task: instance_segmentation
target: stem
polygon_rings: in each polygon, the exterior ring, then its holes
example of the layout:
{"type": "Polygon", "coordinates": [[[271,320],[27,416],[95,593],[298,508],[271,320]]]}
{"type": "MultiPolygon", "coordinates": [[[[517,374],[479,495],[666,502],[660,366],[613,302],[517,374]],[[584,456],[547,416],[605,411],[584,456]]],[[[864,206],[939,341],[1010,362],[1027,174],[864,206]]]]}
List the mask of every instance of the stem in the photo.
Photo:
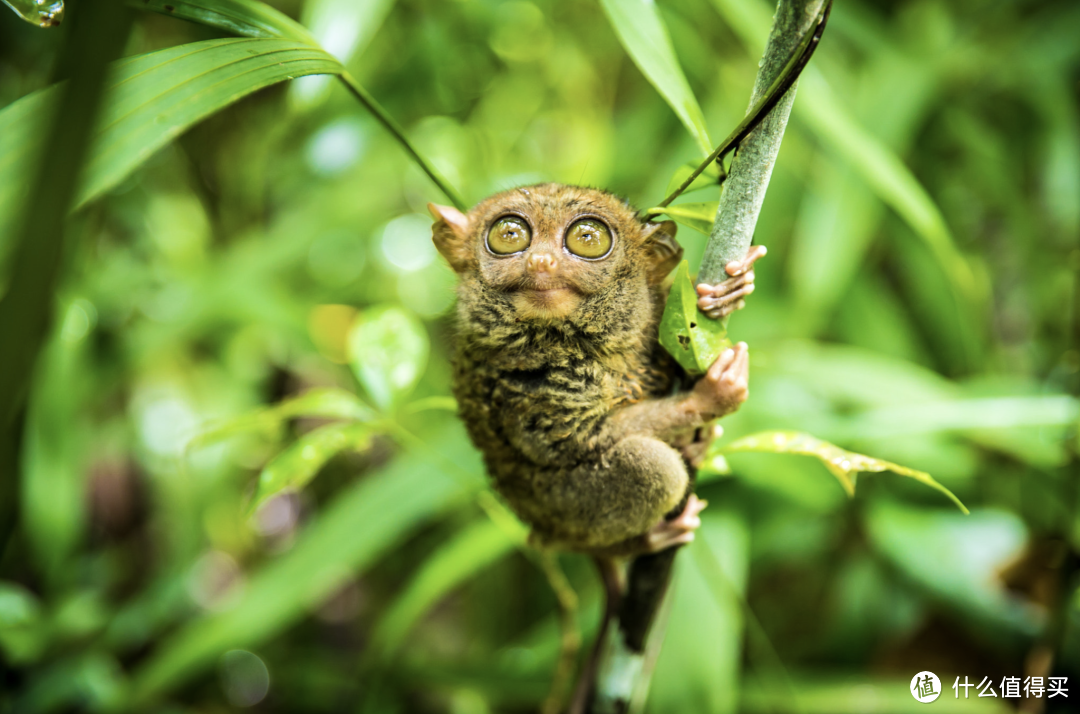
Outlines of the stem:
{"type": "Polygon", "coordinates": [[[779,74],[760,98],[753,102],[745,117],[728,136],[684,181],[681,185],[661,202],[657,207],[667,207],[692,184],[695,179],[715,161],[721,162],[722,179],[727,177],[723,171],[722,160],[731,151],[738,148],[740,144],[761,122],[797,81],[820,41],[832,7],[832,0],[828,0],[817,17],[813,32],[807,32],[793,52],[779,74]]]}
{"type": "Polygon", "coordinates": [[[444,194],[449,198],[456,208],[464,212],[468,210],[468,206],[457,192],[441,174],[423,156],[419,154],[406,137],[403,130],[378,102],[346,71],[338,76],[347,88],[375,117],[394,137],[398,142],[444,194]]]}
{"type": "MultiPolygon", "coordinates": [[[[698,276],[700,282],[715,284],[727,278],[725,267],[729,262],[741,259],[748,251],[797,89],[797,81],[793,81],[772,110],[739,146],[725,182],[716,220],[705,250],[698,276]]],[[[823,28],[828,9],[828,0],[780,0],[752,95],[751,106],[767,95],[769,89],[783,74],[789,59],[809,33],[818,33],[823,28]]]]}
{"type": "MultiPolygon", "coordinates": [[[[725,182],[719,209],[699,273],[699,281],[715,284],[726,278],[725,265],[744,256],[749,247],[795,95],[798,76],[817,45],[826,24],[832,0],[780,0],[746,117],[725,141],[661,206],[669,205],[708,165],[737,145],[738,149],[725,182]]],[[[634,693],[647,690],[646,645],[651,625],[667,591],[677,548],[636,558],[630,567],[625,594],[618,609],[617,627],[607,629],[601,648],[600,664],[590,710],[591,714],[625,713],[635,708],[634,693]]],[[[675,518],[685,505],[685,500],[668,517],[675,518]]]]}
{"type": "Polygon", "coordinates": [[[18,516],[18,485],[23,423],[31,378],[41,349],[52,326],[55,294],[62,275],[64,233],[84,163],[90,149],[95,121],[100,109],[109,63],[121,54],[133,22],[129,10],[109,0],[83,0],[72,14],[70,34],[66,36],[55,79],[67,79],[49,122],[48,140],[35,168],[35,175],[27,177],[31,188],[13,236],[7,292],[0,300],[0,421],[0,556],[14,529],[18,516]]]}

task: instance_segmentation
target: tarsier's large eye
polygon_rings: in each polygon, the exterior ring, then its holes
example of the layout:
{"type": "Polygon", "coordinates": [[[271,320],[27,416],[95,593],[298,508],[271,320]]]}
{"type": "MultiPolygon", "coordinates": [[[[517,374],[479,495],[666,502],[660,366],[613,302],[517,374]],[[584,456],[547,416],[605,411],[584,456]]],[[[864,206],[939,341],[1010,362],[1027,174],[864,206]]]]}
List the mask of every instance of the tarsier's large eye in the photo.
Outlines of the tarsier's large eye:
{"type": "Polygon", "coordinates": [[[565,244],[567,249],[574,255],[588,259],[597,259],[605,256],[611,249],[613,241],[610,231],[607,226],[598,220],[584,219],[573,224],[566,233],[565,244]]]}
{"type": "Polygon", "coordinates": [[[507,255],[523,251],[531,244],[531,231],[527,223],[521,218],[514,216],[506,216],[495,222],[489,231],[487,239],[488,248],[494,253],[500,255],[507,255]]]}

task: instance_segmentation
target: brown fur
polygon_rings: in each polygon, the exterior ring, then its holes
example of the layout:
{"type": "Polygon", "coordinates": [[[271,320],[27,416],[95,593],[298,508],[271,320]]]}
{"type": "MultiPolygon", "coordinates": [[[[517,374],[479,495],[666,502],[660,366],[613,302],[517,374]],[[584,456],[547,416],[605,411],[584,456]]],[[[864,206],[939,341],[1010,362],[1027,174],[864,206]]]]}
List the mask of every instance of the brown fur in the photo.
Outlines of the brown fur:
{"type": "Polygon", "coordinates": [[[657,328],[668,290],[660,283],[681,257],[673,223],[642,223],[631,206],[607,192],[552,183],[501,192],[476,205],[466,216],[451,208],[431,206],[438,220],[433,229],[434,243],[459,275],[453,390],[470,436],[482,453],[497,490],[544,544],[594,553],[615,551],[645,533],[684,498],[690,481],[684,460],[672,443],[720,413],[715,405],[703,407],[691,392],[673,393],[681,371],[657,343],[657,328]],[[567,228],[582,216],[600,220],[609,227],[615,242],[609,255],[596,261],[573,257],[561,244],[567,228]],[[509,256],[495,256],[486,247],[486,235],[493,222],[510,213],[524,218],[532,227],[532,243],[524,252],[509,256]]]}

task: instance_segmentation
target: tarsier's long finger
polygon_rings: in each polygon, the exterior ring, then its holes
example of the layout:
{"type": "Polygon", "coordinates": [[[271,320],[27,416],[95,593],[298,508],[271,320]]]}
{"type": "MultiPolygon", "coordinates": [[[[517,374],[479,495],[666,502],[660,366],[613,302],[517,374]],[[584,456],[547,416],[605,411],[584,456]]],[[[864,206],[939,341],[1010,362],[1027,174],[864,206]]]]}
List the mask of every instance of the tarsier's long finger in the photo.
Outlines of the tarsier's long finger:
{"type": "Polygon", "coordinates": [[[736,356],[735,350],[729,348],[724,350],[709,369],[705,378],[711,382],[718,382],[723,373],[734,360],[736,356]]]}
{"type": "Polygon", "coordinates": [[[696,287],[697,294],[701,297],[719,297],[723,295],[728,294],[748,283],[753,283],[755,278],[755,273],[751,270],[738,276],[729,278],[715,285],[711,285],[706,283],[699,283],[696,287]]]}
{"type": "Polygon", "coordinates": [[[727,264],[725,269],[728,274],[734,277],[742,274],[750,269],[754,262],[767,254],[767,248],[762,245],[756,245],[750,247],[745,257],[740,261],[733,261],[727,264]]]}
{"type": "Polygon", "coordinates": [[[723,380],[727,383],[733,385],[747,386],[749,368],[748,346],[743,341],[737,345],[736,356],[732,363],[724,373],[723,380]]]}
{"type": "Polygon", "coordinates": [[[753,282],[749,282],[730,292],[718,295],[700,296],[697,302],[698,308],[712,318],[721,317],[734,311],[737,303],[744,302],[744,298],[755,290],[753,282]]]}

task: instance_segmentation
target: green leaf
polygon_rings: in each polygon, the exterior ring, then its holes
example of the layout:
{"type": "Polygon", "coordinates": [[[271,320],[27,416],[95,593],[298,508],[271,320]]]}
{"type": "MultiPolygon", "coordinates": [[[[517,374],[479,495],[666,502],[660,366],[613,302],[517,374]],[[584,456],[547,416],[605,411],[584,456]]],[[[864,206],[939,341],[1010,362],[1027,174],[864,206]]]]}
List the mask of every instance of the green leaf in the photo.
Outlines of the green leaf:
{"type": "Polygon", "coordinates": [[[723,349],[730,346],[723,322],[707,317],[697,309],[697,294],[689,273],[689,263],[684,260],[674,274],[674,280],[661,321],[659,333],[660,343],[688,373],[693,375],[705,373],[723,349]]]}
{"type": "MultiPolygon", "coordinates": [[[[693,181],[683,192],[684,194],[703,189],[719,186],[722,178],[720,166],[715,162],[711,162],[693,181]]],[[[694,173],[698,166],[698,162],[689,162],[678,167],[672,176],[665,191],[665,195],[669,195],[678,189],[687,178],[694,173]]]]}
{"type": "Polygon", "coordinates": [[[3,0],[20,18],[39,27],[46,28],[59,26],[63,19],[64,13],[64,5],[63,0],[3,0]]]}
{"type": "Polygon", "coordinates": [[[1047,613],[1043,608],[1008,590],[1002,578],[1003,571],[1020,560],[1030,546],[1031,536],[1023,520],[1013,513],[997,510],[978,510],[967,518],[947,511],[908,508],[886,502],[873,504],[864,517],[864,531],[875,550],[910,581],[935,600],[949,605],[957,624],[966,625],[979,637],[993,641],[1010,640],[1014,646],[1023,647],[1045,627],[1047,613]]]}
{"type": "Polygon", "coordinates": [[[355,482],[334,498],[301,532],[294,546],[284,555],[274,558],[251,573],[236,605],[224,612],[204,613],[157,643],[151,655],[132,673],[129,706],[141,709],[212,664],[226,651],[239,648],[248,649],[270,639],[313,610],[351,578],[362,572],[435,515],[468,497],[481,487],[483,466],[459,423],[453,421],[425,436],[425,449],[402,454],[384,471],[355,482]],[[458,472],[469,474],[469,480],[461,479],[458,472]],[[453,464],[454,474],[446,467],[453,464]]]}
{"type": "Polygon", "coordinates": [[[300,417],[353,420],[363,422],[373,422],[377,415],[352,393],[336,388],[315,388],[297,396],[284,400],[273,407],[261,409],[223,422],[199,433],[188,443],[188,449],[204,446],[215,441],[251,431],[277,428],[285,420],[300,417]]]}
{"type": "Polygon", "coordinates": [[[268,463],[261,472],[255,496],[251,502],[250,512],[254,512],[269,499],[285,490],[300,490],[312,479],[331,458],[346,450],[362,450],[367,448],[371,441],[371,429],[367,424],[349,423],[335,423],[314,430],[304,435],[268,463]]]}
{"type": "Polygon", "coordinates": [[[288,39],[319,47],[318,43],[307,29],[271,6],[252,0],[139,0],[131,4],[137,7],[220,29],[235,35],[253,38],[273,38],[288,39]]]}
{"type": "Polygon", "coordinates": [[[38,618],[40,607],[36,599],[31,593],[21,586],[10,582],[0,581],[0,630],[30,624],[38,618]]]}
{"type": "MultiPolygon", "coordinates": [[[[81,189],[76,193],[75,206],[79,208],[117,185],[155,152],[197,122],[257,90],[283,80],[310,74],[337,74],[344,71],[340,63],[320,49],[290,40],[266,39],[215,39],[167,49],[116,62],[107,85],[101,120],[87,162],[81,189]]],[[[27,188],[26,176],[31,175],[45,137],[40,129],[55,107],[60,88],[55,86],[28,95],[0,111],[0,235],[5,235],[27,188]]]]}
{"type": "Polygon", "coordinates": [[[15,583],[0,581],[0,655],[13,664],[26,664],[36,661],[48,645],[50,639],[49,623],[41,618],[41,607],[37,598],[23,587],[15,583]]]}
{"type": "MultiPolygon", "coordinates": [[[[800,80],[802,90],[793,109],[796,118],[802,120],[862,177],[884,203],[893,208],[927,245],[949,280],[969,302],[983,300],[988,287],[976,275],[958,248],[940,210],[924,187],[894,151],[866,130],[838,100],[819,70],[812,65],[806,68],[800,80]]],[[[734,0],[712,0],[712,4],[747,46],[751,48],[763,46],[771,24],[769,13],[764,4],[734,0]]]]}
{"type": "MultiPolygon", "coordinates": [[[[346,64],[367,45],[374,36],[393,5],[395,0],[308,0],[304,3],[302,18],[304,25],[311,28],[311,34],[325,50],[346,64]]],[[[289,88],[290,98],[295,106],[310,107],[326,98],[329,93],[330,78],[325,76],[313,76],[291,84],[289,88]]]]}
{"type": "Polygon", "coordinates": [[[704,155],[708,155],[714,148],[708,136],[702,112],[682,70],[673,48],[668,31],[655,5],[653,0],[601,0],[601,4],[621,43],[634,62],[674,111],[691,135],[704,155]]]}
{"type": "MultiPolygon", "coordinates": [[[[88,386],[85,377],[89,368],[88,339],[72,340],[66,337],[62,326],[40,352],[27,415],[21,479],[22,528],[39,571],[55,589],[71,576],[70,562],[83,536],[88,518],[86,452],[90,449],[92,425],[81,414],[86,408],[88,386]]],[[[81,301],[75,301],[67,308],[67,320],[73,312],[82,311],[81,301]]]]}
{"type": "Polygon", "coordinates": [[[664,214],[677,222],[707,235],[710,235],[718,210],[719,202],[705,202],[701,203],[688,203],[650,208],[645,211],[646,215],[655,215],[664,214]]]}
{"type": "MultiPolygon", "coordinates": [[[[302,26],[268,5],[252,0],[151,0],[150,9],[243,36],[259,38],[274,37],[299,41],[325,52],[311,34],[302,26]]],[[[306,74],[337,74],[345,86],[375,117],[456,207],[466,212],[469,208],[461,197],[427,158],[420,153],[405,135],[404,131],[367,90],[363,87],[342,67],[337,71],[306,74]]],[[[368,10],[368,16],[373,18],[386,11],[373,5],[368,10]]],[[[134,0],[134,7],[144,7],[138,1],[134,0]]],[[[334,58],[329,52],[326,57],[334,58]]]]}
{"type": "Polygon", "coordinates": [[[372,636],[372,646],[384,656],[393,656],[410,630],[426,612],[454,588],[503,557],[525,541],[527,529],[516,520],[516,533],[507,533],[504,526],[484,518],[467,526],[440,547],[428,558],[394,601],[390,609],[381,616],[372,636]]]}
{"type": "Polygon", "coordinates": [[[855,492],[855,477],[858,472],[876,472],[889,471],[912,478],[944,494],[951,499],[963,513],[968,514],[968,510],[954,494],[935,480],[927,473],[868,456],[848,451],[805,433],[786,431],[766,431],[749,435],[722,447],[711,445],[709,451],[715,450],[720,453],[757,452],[805,455],[817,457],[837,479],[851,498],[855,492]]]}
{"type": "Polygon", "coordinates": [[[431,410],[440,410],[456,412],[459,407],[455,398],[448,396],[432,396],[421,399],[412,402],[405,407],[405,412],[411,414],[431,410]]]}
{"type": "Polygon", "coordinates": [[[414,314],[396,306],[380,306],[366,310],[359,315],[348,336],[349,359],[353,372],[377,406],[384,411],[390,410],[410,391],[422,374],[429,354],[429,340],[423,324],[414,314]]]}
{"type": "Polygon", "coordinates": [[[679,714],[708,711],[712,714],[729,714],[737,711],[744,648],[743,635],[746,624],[743,609],[750,562],[750,532],[743,518],[729,511],[710,512],[702,515],[702,525],[675,570],[663,646],[659,652],[652,684],[649,688],[647,711],[659,714],[679,714]]]}

